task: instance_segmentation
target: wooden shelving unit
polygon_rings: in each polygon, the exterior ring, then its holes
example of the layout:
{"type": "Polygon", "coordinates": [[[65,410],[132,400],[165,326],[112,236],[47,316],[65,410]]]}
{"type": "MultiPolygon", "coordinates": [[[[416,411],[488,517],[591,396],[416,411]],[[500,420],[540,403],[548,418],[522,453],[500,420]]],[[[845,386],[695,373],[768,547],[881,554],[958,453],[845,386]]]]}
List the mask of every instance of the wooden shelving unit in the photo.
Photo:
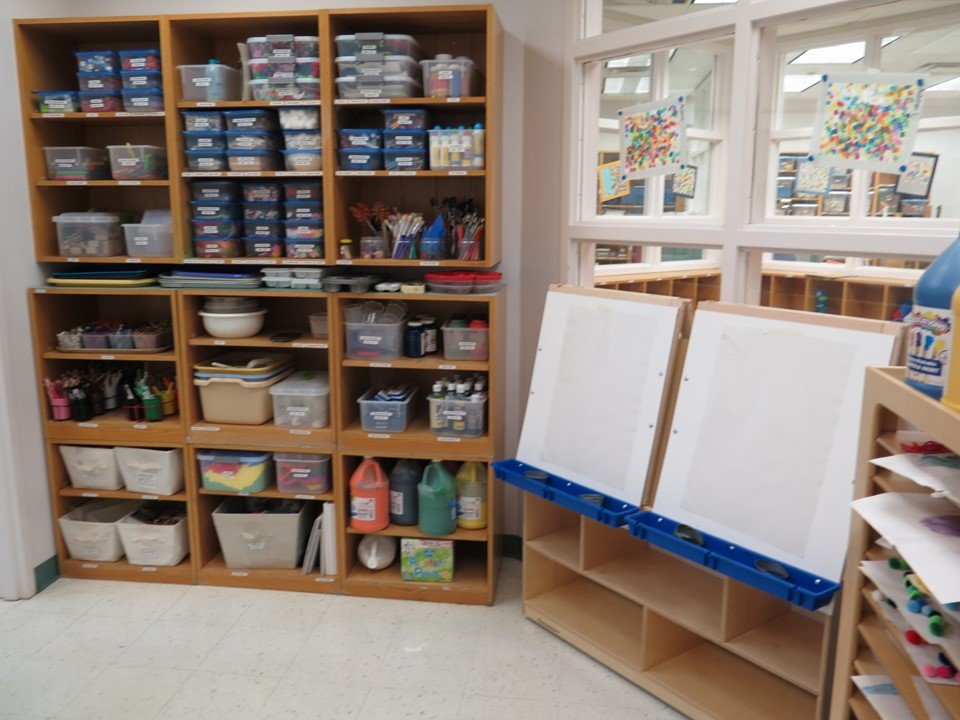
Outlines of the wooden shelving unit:
{"type": "Polygon", "coordinates": [[[661,550],[631,536],[625,528],[610,528],[526,492],[524,496],[524,612],[529,618],[692,718],[769,720],[772,716],[810,720],[820,717],[825,698],[829,616],[818,612],[809,612],[661,550]]]}
{"type": "MultiPolygon", "coordinates": [[[[897,554],[875,544],[879,537],[876,531],[857,514],[853,512],[851,536],[843,582],[830,720],[875,717],[850,679],[853,674],[888,674],[917,720],[929,720],[930,716],[925,709],[913,684],[913,677],[922,676],[896,639],[899,633],[888,621],[872,594],[875,587],[860,570],[862,560],[880,560],[897,554]]],[[[866,378],[855,491],[856,499],[887,492],[930,492],[912,481],[880,471],[869,462],[873,459],[903,452],[892,436],[901,427],[923,430],[954,452],[960,451],[960,417],[946,406],[912,389],[903,382],[904,368],[870,368],[866,378]]],[[[932,684],[930,688],[951,718],[960,718],[960,687],[932,684]]]]}
{"type": "MultiPolygon", "coordinates": [[[[810,311],[818,311],[818,291],[825,294],[825,313],[847,316],[889,320],[897,309],[905,303],[911,303],[915,281],[906,279],[805,273],[765,270],[762,275],[761,306],[810,311]]],[[[596,287],[687,298],[695,302],[719,299],[720,285],[720,270],[707,269],[692,271],[670,271],[598,276],[595,281],[596,287]]]]}
{"type": "MultiPolygon", "coordinates": [[[[444,7],[264,12],[17,21],[15,28],[36,259],[46,263],[237,265],[358,265],[365,269],[494,267],[500,262],[500,25],[489,4],[444,7]],[[246,180],[323,178],[325,256],[316,259],[256,258],[211,259],[194,257],[190,224],[190,181],[213,177],[246,180]],[[188,171],[184,163],[181,110],[193,108],[273,108],[309,105],[320,109],[323,164],[318,172],[202,173],[188,171]],[[430,57],[442,51],[473,58],[483,79],[475,97],[347,101],[336,98],[334,35],[371,30],[412,34],[430,57]],[[472,198],[485,216],[486,233],[481,261],[340,260],[338,239],[360,237],[359,227],[347,218],[349,204],[379,200],[432,217],[430,198],[472,198]],[[337,128],[352,126],[383,127],[383,106],[427,107],[433,126],[482,123],[486,130],[484,170],[353,173],[338,170],[337,128]],[[320,36],[320,100],[195,102],[183,100],[178,64],[205,63],[212,58],[237,67],[237,42],[272,33],[320,36]],[[164,111],[151,113],[38,113],[32,92],[76,87],[74,49],[157,47],[161,53],[164,111]],[[170,258],[60,257],[52,215],[98,207],[137,215],[150,208],[171,208],[174,226],[174,251],[170,258]],[[129,142],[161,145],[167,148],[168,179],[149,181],[56,181],[45,178],[44,145],[104,145],[129,142]]],[[[37,381],[67,367],[92,363],[139,362],[164,365],[178,378],[179,413],[160,422],[131,422],[116,412],[79,422],[44,420],[54,518],[91,498],[152,499],[124,491],[88,491],[70,487],[57,446],[63,444],[176,448],[183,451],[186,488],[167,499],[186,504],[190,534],[190,554],[175,568],[143,568],[125,563],[84,563],[70,559],[57,529],[57,550],[63,576],[181,582],[469,603],[492,603],[499,560],[499,494],[490,473],[487,529],[455,531],[455,578],[449,585],[403,582],[398,563],[382,572],[367,571],[355,559],[362,534],[349,530],[349,476],[362,457],[442,459],[454,470],[462,460],[489,462],[503,454],[504,292],[481,295],[345,293],[259,289],[253,291],[44,288],[31,291],[37,381]],[[196,454],[206,448],[331,454],[332,488],[328,493],[309,496],[280,493],[275,485],[251,497],[305,500],[313,512],[329,502],[337,509],[338,574],[324,577],[295,570],[242,570],[226,568],[210,513],[232,493],[203,489],[196,454]],[[235,347],[292,353],[296,368],[327,371],[330,381],[330,426],[307,430],[206,422],[192,376],[192,365],[235,347]],[[342,308],[351,302],[403,300],[413,312],[429,312],[441,323],[455,314],[485,315],[490,323],[490,357],[482,361],[444,360],[441,355],[376,363],[345,358],[342,308]],[[488,380],[487,434],[479,438],[443,438],[428,431],[426,390],[437,378],[454,373],[484,373],[488,380]],[[56,350],[56,331],[94,319],[142,320],[168,318],[174,326],[175,347],[145,354],[109,350],[69,353],[56,350]],[[357,398],[371,385],[402,379],[419,386],[415,419],[407,431],[386,437],[359,429],[357,398]],[[254,337],[228,341],[207,335],[198,316],[206,296],[254,296],[268,312],[265,328],[254,337]],[[307,317],[321,311],[329,316],[329,338],[312,338],[307,317]],[[280,330],[302,332],[294,341],[274,342],[270,337],[280,330]]],[[[424,537],[418,529],[391,526],[378,534],[395,537],[424,537]]]]}

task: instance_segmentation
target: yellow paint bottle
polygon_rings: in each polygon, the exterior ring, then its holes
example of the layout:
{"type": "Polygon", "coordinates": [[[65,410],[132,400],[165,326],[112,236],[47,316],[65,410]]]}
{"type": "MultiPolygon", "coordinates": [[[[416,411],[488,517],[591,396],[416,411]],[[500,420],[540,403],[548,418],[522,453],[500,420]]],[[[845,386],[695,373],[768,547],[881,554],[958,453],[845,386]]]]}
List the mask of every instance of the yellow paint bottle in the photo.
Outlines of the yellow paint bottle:
{"type": "Polygon", "coordinates": [[[457,522],[459,527],[467,529],[481,529],[486,527],[488,522],[487,487],[487,469],[483,463],[473,461],[463,462],[456,475],[458,515],[457,522]]]}

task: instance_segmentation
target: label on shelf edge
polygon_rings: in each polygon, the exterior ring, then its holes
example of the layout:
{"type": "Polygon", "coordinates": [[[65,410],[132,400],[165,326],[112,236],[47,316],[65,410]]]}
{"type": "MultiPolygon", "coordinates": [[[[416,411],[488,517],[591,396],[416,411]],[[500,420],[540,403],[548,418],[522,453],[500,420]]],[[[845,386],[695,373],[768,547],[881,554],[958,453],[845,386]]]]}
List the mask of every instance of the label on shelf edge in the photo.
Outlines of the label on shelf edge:
{"type": "Polygon", "coordinates": [[[447,103],[458,103],[462,100],[461,99],[460,97],[448,97],[446,100],[447,103]]]}
{"type": "Polygon", "coordinates": [[[142,184],[142,181],[138,180],[119,180],[117,185],[124,186],[138,186],[142,184]]]}
{"type": "Polygon", "coordinates": [[[95,429],[99,427],[99,423],[93,422],[76,422],[77,427],[87,428],[91,428],[95,429]]]}
{"type": "Polygon", "coordinates": [[[144,500],[155,500],[160,499],[158,495],[147,494],[143,494],[139,497],[144,500]]]}
{"type": "Polygon", "coordinates": [[[69,263],[77,263],[79,262],[79,258],[73,257],[69,257],[65,260],[69,263]]]}
{"type": "Polygon", "coordinates": [[[221,171],[186,171],[181,173],[181,177],[222,177],[225,173],[221,171]]]}
{"type": "Polygon", "coordinates": [[[312,434],[312,430],[298,429],[290,429],[289,434],[293,435],[297,435],[308,436],[312,434]]]}
{"type": "Polygon", "coordinates": [[[453,176],[465,176],[468,174],[466,170],[450,170],[452,171],[448,171],[448,175],[453,176]]]}
{"type": "Polygon", "coordinates": [[[353,260],[349,259],[340,259],[336,260],[336,265],[351,265],[353,264],[353,260]]]}
{"type": "Polygon", "coordinates": [[[114,355],[101,355],[100,358],[102,360],[114,360],[116,359],[114,355]]]}
{"type": "Polygon", "coordinates": [[[129,258],[129,257],[125,259],[125,263],[132,264],[138,264],[142,262],[142,258],[129,258]]]}
{"type": "Polygon", "coordinates": [[[386,362],[370,362],[368,367],[375,368],[391,368],[393,363],[386,362]]]}
{"type": "Polygon", "coordinates": [[[65,180],[67,186],[86,186],[89,182],[85,180],[65,180]]]}
{"type": "Polygon", "coordinates": [[[227,341],[226,340],[218,339],[219,340],[214,340],[212,344],[216,346],[222,346],[227,345],[227,341]]]}
{"type": "Polygon", "coordinates": [[[259,177],[263,175],[263,171],[228,171],[225,173],[227,177],[259,177]]]}
{"type": "Polygon", "coordinates": [[[149,572],[155,572],[157,571],[157,567],[153,566],[143,566],[142,568],[141,566],[141,571],[146,573],[149,572]]]}
{"type": "Polygon", "coordinates": [[[297,494],[296,496],[295,494],[295,499],[306,500],[315,500],[316,496],[315,495],[303,494],[297,494]]]}
{"type": "Polygon", "coordinates": [[[425,267],[436,267],[440,265],[440,261],[420,261],[420,266],[425,267]]]}
{"type": "Polygon", "coordinates": [[[249,496],[251,493],[248,491],[242,491],[237,493],[238,496],[245,497],[249,496]]]}
{"type": "Polygon", "coordinates": [[[81,497],[86,497],[95,498],[100,496],[99,492],[85,492],[81,493],[81,497]]]}
{"type": "Polygon", "coordinates": [[[65,113],[42,113],[43,117],[46,118],[61,118],[65,117],[65,113]]]}
{"type": "Polygon", "coordinates": [[[445,370],[455,370],[457,369],[457,365],[453,364],[440,364],[439,366],[438,364],[438,369],[445,370]]]}
{"type": "Polygon", "coordinates": [[[213,101],[198,101],[195,103],[195,107],[216,107],[218,102],[213,101]]]}
{"type": "Polygon", "coordinates": [[[372,170],[339,170],[336,175],[343,176],[373,176],[376,171],[372,170]]]}
{"type": "Polygon", "coordinates": [[[310,176],[321,176],[323,171],[276,171],[275,174],[278,177],[287,177],[310,176]]]}
{"type": "Polygon", "coordinates": [[[185,258],[184,261],[185,264],[224,264],[226,263],[225,259],[221,258],[185,258]]]}
{"type": "Polygon", "coordinates": [[[331,576],[322,576],[315,578],[314,582],[321,583],[331,583],[335,581],[335,578],[331,576]]]}
{"type": "Polygon", "coordinates": [[[256,265],[267,264],[275,264],[277,259],[267,258],[232,258],[232,264],[252,264],[256,265]]]}
{"type": "Polygon", "coordinates": [[[248,577],[250,573],[243,571],[231,571],[231,576],[236,577],[248,577]]]}
{"type": "Polygon", "coordinates": [[[438,436],[436,441],[440,442],[457,443],[461,442],[462,438],[458,437],[438,436]]]}
{"type": "Polygon", "coordinates": [[[328,349],[329,345],[326,343],[316,343],[294,342],[292,345],[293,348],[304,349],[328,349]]]}
{"type": "Polygon", "coordinates": [[[145,423],[136,423],[132,425],[133,430],[134,429],[141,430],[149,429],[149,425],[145,423]]]}
{"type": "Polygon", "coordinates": [[[416,176],[418,172],[414,170],[408,171],[396,171],[392,170],[387,172],[387,176],[416,176]]]}
{"type": "Polygon", "coordinates": [[[391,434],[377,433],[367,433],[367,437],[371,439],[389,439],[393,436],[391,434]]]}
{"type": "Polygon", "coordinates": [[[100,565],[96,563],[84,563],[80,566],[85,569],[97,569],[100,565]]]}
{"type": "Polygon", "coordinates": [[[190,431],[203,432],[217,432],[221,430],[221,427],[217,426],[192,426],[190,431]]]}
{"type": "Polygon", "coordinates": [[[279,264],[288,265],[326,265],[325,260],[318,258],[312,259],[281,259],[279,264]]]}
{"type": "Polygon", "coordinates": [[[275,100],[269,101],[269,106],[319,106],[321,101],[317,99],[313,100],[275,100]]]}
{"type": "Polygon", "coordinates": [[[42,294],[46,293],[46,289],[44,288],[39,288],[34,291],[37,294],[42,294]]]}
{"type": "Polygon", "coordinates": [[[96,118],[100,117],[101,113],[99,112],[88,112],[84,115],[89,118],[96,118]]]}

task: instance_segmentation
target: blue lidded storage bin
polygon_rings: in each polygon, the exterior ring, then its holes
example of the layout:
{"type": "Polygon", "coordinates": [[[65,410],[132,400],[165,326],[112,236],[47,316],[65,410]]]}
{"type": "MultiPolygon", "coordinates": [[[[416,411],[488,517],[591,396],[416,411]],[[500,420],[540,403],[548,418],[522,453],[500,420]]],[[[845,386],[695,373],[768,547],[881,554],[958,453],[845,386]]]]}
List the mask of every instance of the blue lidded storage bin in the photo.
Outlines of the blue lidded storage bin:
{"type": "Polygon", "coordinates": [[[376,149],[382,147],[382,132],[378,129],[342,129],[338,131],[339,145],[342,149],[353,148],[359,148],[376,149]]]}
{"type": "Polygon", "coordinates": [[[251,220],[244,220],[244,231],[247,238],[283,238],[285,227],[283,221],[279,220],[267,220],[263,219],[251,220]]]}
{"type": "Polygon", "coordinates": [[[279,124],[276,112],[265,109],[253,108],[255,109],[234,109],[222,111],[229,131],[277,131],[279,124]]]}
{"type": "Polygon", "coordinates": [[[75,51],[74,53],[77,60],[79,72],[117,73],[121,68],[118,53],[112,50],[92,50],[90,51],[75,51]]]}
{"type": "Polygon", "coordinates": [[[245,202],[243,205],[243,216],[246,221],[257,221],[264,220],[275,221],[283,219],[283,205],[278,202],[245,202]]]}
{"type": "Polygon", "coordinates": [[[317,259],[323,257],[323,240],[319,238],[306,239],[304,238],[293,238],[289,237],[285,239],[286,257],[292,259],[317,259]]]}
{"type": "Polygon", "coordinates": [[[278,150],[282,144],[280,135],[269,131],[259,130],[229,130],[224,132],[228,150],[278,150]]]}
{"type": "Polygon", "coordinates": [[[74,90],[60,91],[53,90],[51,91],[37,91],[33,94],[38,98],[39,113],[66,113],[79,111],[79,101],[78,92],[74,90]]]}
{"type": "Polygon", "coordinates": [[[234,220],[239,218],[240,214],[240,208],[237,203],[228,201],[204,200],[191,200],[190,203],[192,210],[193,218],[207,220],[234,220]]]}
{"type": "Polygon", "coordinates": [[[240,185],[234,181],[220,180],[206,180],[204,181],[195,181],[190,184],[192,199],[202,201],[224,201],[237,202],[241,199],[240,185]]]}
{"type": "Polygon", "coordinates": [[[285,204],[285,220],[312,220],[319,221],[323,219],[322,202],[295,202],[287,201],[285,204]]]}
{"type": "Polygon", "coordinates": [[[383,148],[389,150],[394,149],[407,150],[411,149],[424,150],[427,146],[427,135],[426,131],[420,130],[383,130],[383,148]]]}
{"type": "Polygon", "coordinates": [[[239,237],[241,228],[241,223],[234,220],[219,220],[193,219],[191,222],[193,230],[193,238],[201,240],[214,240],[233,239],[239,237]]]}
{"type": "Polygon", "coordinates": [[[123,70],[120,74],[122,81],[123,87],[129,89],[160,89],[162,86],[162,73],[158,70],[152,70],[144,69],[142,70],[123,70]]]}
{"type": "Polygon", "coordinates": [[[227,167],[226,155],[224,150],[212,150],[204,150],[186,151],[185,154],[187,166],[187,170],[193,172],[214,172],[225,171],[227,167]]]}
{"type": "Polygon", "coordinates": [[[298,239],[319,239],[323,237],[323,224],[322,220],[284,220],[286,237],[298,239]]]}
{"type": "Polygon", "coordinates": [[[284,244],[283,240],[279,238],[257,237],[245,237],[244,241],[245,255],[249,257],[263,257],[278,258],[282,256],[284,244]]]}
{"type": "Polygon", "coordinates": [[[426,150],[406,149],[385,150],[383,152],[385,170],[391,171],[413,171],[426,169],[427,154],[426,150]]]}
{"type": "Polygon", "coordinates": [[[207,150],[226,150],[226,141],[223,133],[218,131],[182,131],[186,151],[207,150]]]}
{"type": "Polygon", "coordinates": [[[226,123],[222,113],[218,110],[184,110],[180,112],[184,123],[184,129],[187,131],[202,131],[206,132],[215,131],[224,131],[226,123]]]}
{"type": "Polygon", "coordinates": [[[427,129],[429,122],[427,111],[423,109],[390,108],[381,110],[384,116],[384,127],[388,130],[423,130],[427,129]]]}
{"type": "Polygon", "coordinates": [[[350,148],[339,150],[341,170],[352,171],[367,171],[383,169],[383,152],[379,149],[350,148]]]}
{"type": "Polygon", "coordinates": [[[164,110],[162,90],[151,88],[138,88],[134,89],[125,89],[121,90],[123,100],[124,110],[128,112],[161,112],[164,110]]]}
{"type": "Polygon", "coordinates": [[[137,49],[119,50],[118,54],[121,64],[122,70],[134,71],[143,70],[160,70],[160,50],[152,48],[146,48],[144,49],[137,49]]]}

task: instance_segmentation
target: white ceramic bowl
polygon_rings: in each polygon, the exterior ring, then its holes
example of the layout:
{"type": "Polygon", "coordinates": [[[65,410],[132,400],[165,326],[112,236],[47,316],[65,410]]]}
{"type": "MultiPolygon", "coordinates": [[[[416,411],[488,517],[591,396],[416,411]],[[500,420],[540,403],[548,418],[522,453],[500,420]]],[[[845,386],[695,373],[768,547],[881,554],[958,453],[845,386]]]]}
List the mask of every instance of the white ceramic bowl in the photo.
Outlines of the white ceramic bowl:
{"type": "Polygon", "coordinates": [[[257,334],[262,328],[265,321],[266,309],[261,309],[256,311],[243,313],[208,313],[203,311],[199,312],[205,329],[209,335],[219,338],[228,338],[233,339],[250,337],[257,334]]]}

